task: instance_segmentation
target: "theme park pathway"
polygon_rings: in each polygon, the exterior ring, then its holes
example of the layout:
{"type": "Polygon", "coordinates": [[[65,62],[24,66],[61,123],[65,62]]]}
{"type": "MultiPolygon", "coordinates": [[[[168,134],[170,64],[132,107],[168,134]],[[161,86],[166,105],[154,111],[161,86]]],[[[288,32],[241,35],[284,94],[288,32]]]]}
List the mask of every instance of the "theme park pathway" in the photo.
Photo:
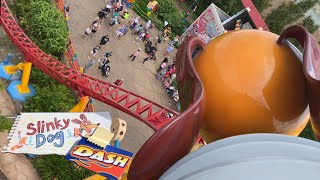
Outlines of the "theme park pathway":
{"type": "MultiPolygon", "coordinates": [[[[174,105],[170,106],[169,102],[170,100],[168,96],[164,91],[161,84],[155,77],[156,69],[164,58],[163,54],[168,43],[162,43],[158,48],[157,57],[157,61],[148,61],[142,67],[141,62],[146,55],[144,52],[144,46],[141,41],[138,45],[132,41],[134,41],[136,36],[131,35],[131,30],[120,40],[114,38],[115,31],[122,25],[128,25],[128,20],[123,20],[120,25],[116,25],[109,31],[109,20],[104,22],[93,38],[87,37],[83,39],[81,35],[84,31],[93,21],[97,17],[97,13],[105,6],[104,0],[83,0],[79,1],[69,0],[65,0],[65,5],[70,6],[69,19],[68,23],[71,34],[71,38],[75,51],[78,54],[80,66],[85,66],[87,62],[87,58],[92,48],[98,45],[102,36],[108,34],[110,38],[110,40],[107,45],[103,46],[96,56],[96,60],[103,55],[107,50],[113,52],[110,65],[111,69],[110,77],[102,77],[97,63],[86,71],[86,74],[105,81],[112,83],[117,79],[124,79],[122,87],[168,107],[171,108],[175,108],[174,105]],[[133,62],[130,61],[128,57],[139,48],[141,48],[142,52],[138,58],[133,62]]],[[[120,111],[96,100],[94,100],[95,112],[104,111],[109,111],[112,117],[114,118],[118,117],[127,121],[128,126],[126,135],[124,139],[121,143],[121,147],[126,150],[136,153],[143,143],[153,134],[153,130],[143,123],[120,111]]],[[[152,40],[156,35],[162,33],[154,28],[150,31],[152,40]]],[[[130,13],[130,19],[137,17],[131,9],[128,9],[130,13]]],[[[174,53],[172,53],[170,59],[172,60],[174,53]]]]}
{"type": "MultiPolygon", "coordinates": [[[[0,153],[0,180],[6,180],[4,179],[15,180],[37,180],[39,179],[36,171],[29,160],[22,154],[17,154],[19,155],[7,153],[4,154],[0,153]]],[[[13,102],[10,97],[7,93],[3,88],[0,92],[0,114],[3,116],[16,116],[17,114],[16,108],[13,102]]],[[[0,62],[2,62],[9,52],[14,54],[18,53],[18,52],[10,41],[6,36],[1,27],[0,28],[0,62]]],[[[8,131],[0,132],[0,150],[8,144],[7,135],[8,137],[8,131]]],[[[4,81],[0,82],[1,83],[4,81]]]]}
{"type": "MultiPolygon", "coordinates": [[[[38,180],[39,178],[37,172],[30,161],[22,154],[17,154],[6,153],[4,154],[0,153],[0,169],[9,180],[38,180]]],[[[8,132],[0,132],[0,149],[1,149],[8,144],[7,135],[8,137],[8,132]]],[[[1,178],[1,172],[0,174],[0,180],[1,178]]]]}

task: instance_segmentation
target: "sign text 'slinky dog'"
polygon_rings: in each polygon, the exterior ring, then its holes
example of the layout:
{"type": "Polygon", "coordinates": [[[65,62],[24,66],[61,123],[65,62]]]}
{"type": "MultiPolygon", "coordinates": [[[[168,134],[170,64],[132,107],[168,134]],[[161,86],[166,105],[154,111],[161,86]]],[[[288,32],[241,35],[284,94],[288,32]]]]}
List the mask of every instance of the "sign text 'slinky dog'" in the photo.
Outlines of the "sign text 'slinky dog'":
{"type": "Polygon", "coordinates": [[[11,130],[9,136],[10,141],[8,147],[5,147],[3,152],[36,154],[56,154],[63,155],[67,154],[76,141],[80,140],[81,138],[90,136],[97,126],[108,128],[110,127],[112,121],[109,113],[104,112],[102,113],[23,113],[17,117],[11,130]]]}

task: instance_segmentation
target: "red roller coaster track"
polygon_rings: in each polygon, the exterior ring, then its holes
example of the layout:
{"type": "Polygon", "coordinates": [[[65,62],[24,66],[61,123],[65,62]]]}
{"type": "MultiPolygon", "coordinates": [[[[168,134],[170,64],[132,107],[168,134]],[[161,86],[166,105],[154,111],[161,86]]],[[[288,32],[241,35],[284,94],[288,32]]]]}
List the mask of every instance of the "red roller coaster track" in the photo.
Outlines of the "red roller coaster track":
{"type": "Polygon", "coordinates": [[[178,113],[157,103],[153,102],[148,99],[106,82],[94,78],[78,72],[61,63],[60,61],[56,60],[44,52],[30,40],[20,27],[9,10],[5,0],[1,0],[1,10],[0,21],[3,28],[13,43],[25,56],[25,61],[32,62],[34,66],[35,66],[48,75],[59,82],[78,92],[81,95],[89,96],[120,110],[136,118],[145,123],[154,130],[158,129],[176,117],[177,117],[178,113]],[[167,113],[173,114],[173,117],[167,119],[167,113]]]}
{"type": "Polygon", "coordinates": [[[249,8],[251,10],[247,11],[249,12],[249,16],[250,16],[253,22],[257,29],[261,29],[266,31],[270,31],[268,27],[261,16],[259,12],[256,8],[252,1],[253,0],[241,0],[242,3],[245,8],[249,8]]]}

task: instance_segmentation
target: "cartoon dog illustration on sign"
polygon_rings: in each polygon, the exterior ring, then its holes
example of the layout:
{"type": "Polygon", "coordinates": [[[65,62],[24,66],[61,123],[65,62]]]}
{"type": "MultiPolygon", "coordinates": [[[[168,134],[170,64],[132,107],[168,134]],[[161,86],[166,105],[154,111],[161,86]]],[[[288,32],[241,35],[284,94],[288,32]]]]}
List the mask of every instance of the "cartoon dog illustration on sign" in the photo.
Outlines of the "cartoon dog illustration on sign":
{"type": "Polygon", "coordinates": [[[83,137],[82,133],[84,130],[87,134],[86,133],[85,137],[89,138],[92,132],[94,131],[91,131],[99,126],[99,122],[98,124],[91,124],[93,123],[89,120],[87,118],[85,114],[80,114],[80,120],[78,119],[74,119],[70,122],[77,124],[79,124],[80,128],[74,128],[74,137],[83,137]]]}

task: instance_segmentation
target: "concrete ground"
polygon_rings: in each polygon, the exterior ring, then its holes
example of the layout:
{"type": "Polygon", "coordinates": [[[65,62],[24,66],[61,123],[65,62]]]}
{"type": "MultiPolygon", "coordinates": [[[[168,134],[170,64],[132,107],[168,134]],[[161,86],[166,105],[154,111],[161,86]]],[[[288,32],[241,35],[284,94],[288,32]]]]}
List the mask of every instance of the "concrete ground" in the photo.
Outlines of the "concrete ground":
{"type": "MultiPolygon", "coordinates": [[[[14,154],[6,153],[4,154],[0,153],[0,172],[2,171],[5,176],[10,180],[38,180],[39,178],[37,172],[30,161],[22,154],[14,154]]],[[[8,132],[0,132],[0,147],[1,151],[4,146],[8,145],[8,139],[7,141],[8,132]]],[[[0,180],[1,180],[1,174],[0,176],[0,180]]]]}
{"type": "MultiPolygon", "coordinates": [[[[101,48],[96,56],[96,59],[102,57],[105,52],[109,51],[113,52],[110,65],[111,67],[111,72],[109,77],[103,77],[97,63],[86,71],[86,74],[99,79],[112,83],[117,79],[124,79],[122,87],[128,90],[141,95],[147,98],[170,108],[175,108],[174,104],[170,106],[170,99],[164,91],[161,84],[155,77],[156,69],[164,58],[163,54],[168,44],[163,42],[162,44],[158,46],[157,59],[156,61],[149,61],[144,64],[144,66],[141,65],[142,59],[148,55],[144,53],[144,46],[142,41],[137,45],[134,41],[136,36],[130,35],[131,30],[120,40],[114,38],[115,31],[122,25],[128,25],[128,20],[123,20],[120,25],[115,25],[110,31],[109,20],[103,23],[99,30],[94,34],[92,38],[88,37],[82,38],[82,34],[86,28],[90,25],[97,16],[97,14],[105,5],[104,0],[83,0],[79,1],[69,0],[65,0],[65,5],[70,7],[68,26],[70,30],[72,43],[76,52],[78,55],[80,65],[84,67],[86,65],[89,54],[94,47],[98,45],[102,36],[108,34],[111,40],[106,45],[101,48]],[[140,47],[143,53],[133,62],[130,61],[128,57],[140,47]]],[[[96,100],[94,103],[96,112],[103,111],[109,111],[114,118],[118,117],[127,121],[128,125],[126,136],[122,142],[122,148],[129,151],[136,153],[143,143],[153,134],[153,130],[144,124],[124,113],[118,110],[96,100]]],[[[151,33],[152,39],[162,32],[152,28],[151,33]]],[[[130,13],[129,19],[135,18],[136,16],[132,10],[128,9],[130,13]]],[[[171,63],[176,52],[172,52],[170,55],[171,63]]]]}

